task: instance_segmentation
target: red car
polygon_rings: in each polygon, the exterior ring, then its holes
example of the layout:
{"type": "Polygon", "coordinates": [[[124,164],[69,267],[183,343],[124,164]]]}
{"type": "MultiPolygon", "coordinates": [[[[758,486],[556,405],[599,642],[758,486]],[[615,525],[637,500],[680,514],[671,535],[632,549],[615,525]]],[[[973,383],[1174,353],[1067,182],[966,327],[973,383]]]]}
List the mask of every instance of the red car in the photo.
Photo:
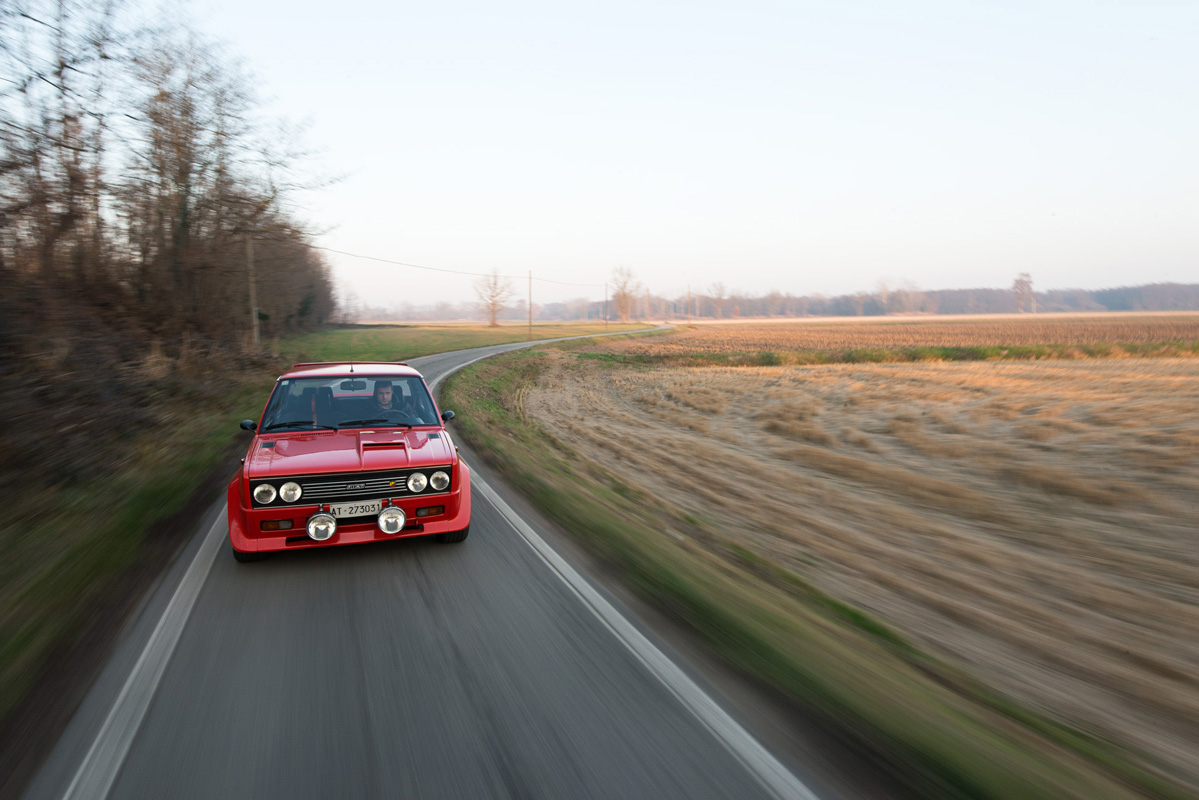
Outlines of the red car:
{"type": "Polygon", "coordinates": [[[460,542],[467,538],[471,516],[470,473],[443,424],[454,416],[452,410],[440,413],[420,373],[404,363],[300,363],[278,379],[259,422],[244,420],[241,427],[256,432],[242,467],[227,488],[228,535],[237,561],[257,560],[272,551],[361,543],[415,536],[436,535],[442,542],[460,542]]]}

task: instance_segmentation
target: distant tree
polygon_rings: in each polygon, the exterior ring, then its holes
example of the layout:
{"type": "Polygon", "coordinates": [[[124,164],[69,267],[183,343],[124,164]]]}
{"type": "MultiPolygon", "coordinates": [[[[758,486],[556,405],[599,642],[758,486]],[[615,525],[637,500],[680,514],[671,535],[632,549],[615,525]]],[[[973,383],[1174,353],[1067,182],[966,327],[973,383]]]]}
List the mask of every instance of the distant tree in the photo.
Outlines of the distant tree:
{"type": "Polygon", "coordinates": [[[863,316],[866,303],[870,298],[869,294],[863,291],[860,291],[851,296],[851,304],[854,310],[854,316],[863,316]]]}
{"type": "Polygon", "coordinates": [[[892,310],[893,294],[892,279],[888,278],[882,278],[877,281],[875,295],[879,306],[883,309],[882,313],[886,314],[892,310]]]}
{"type": "Polygon", "coordinates": [[[1035,311],[1035,300],[1033,294],[1032,281],[1029,273],[1023,272],[1018,275],[1013,283],[1012,290],[1016,297],[1017,301],[1017,310],[1024,313],[1026,305],[1029,311],[1035,311]]]}
{"type": "Polygon", "coordinates": [[[499,275],[497,270],[493,270],[492,274],[477,278],[473,284],[481,305],[488,315],[490,327],[498,327],[497,316],[513,296],[515,291],[510,280],[499,275]]]}
{"type": "Polygon", "coordinates": [[[724,316],[724,311],[725,299],[727,295],[727,290],[725,286],[722,282],[715,282],[709,288],[710,296],[712,300],[715,318],[720,318],[724,316]]]}
{"type": "Polygon", "coordinates": [[[635,295],[638,289],[633,273],[629,268],[622,266],[613,270],[611,281],[613,290],[612,295],[613,302],[617,309],[622,322],[628,321],[631,315],[635,295]]]}
{"type": "Polygon", "coordinates": [[[924,294],[915,283],[909,280],[902,280],[891,294],[891,309],[900,313],[912,313],[922,310],[924,301],[924,294]]]}

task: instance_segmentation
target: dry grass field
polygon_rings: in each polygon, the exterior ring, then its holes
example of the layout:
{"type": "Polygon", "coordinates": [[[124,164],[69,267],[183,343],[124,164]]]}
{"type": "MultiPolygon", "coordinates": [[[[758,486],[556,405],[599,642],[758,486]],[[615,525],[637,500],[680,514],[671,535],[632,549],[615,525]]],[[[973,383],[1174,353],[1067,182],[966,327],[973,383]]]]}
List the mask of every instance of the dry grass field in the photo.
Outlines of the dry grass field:
{"type": "Polygon", "coordinates": [[[747,353],[773,353],[778,363],[807,363],[817,354],[834,354],[833,360],[843,360],[847,352],[856,356],[847,360],[883,360],[992,359],[1008,357],[1084,357],[1090,355],[1117,357],[1147,352],[1164,356],[1194,354],[1199,340],[1199,313],[1087,316],[1010,316],[999,318],[872,318],[868,321],[810,319],[793,323],[751,323],[732,325],[701,325],[685,327],[669,337],[630,339],[606,348],[614,352],[662,359],[747,353]]]}
{"type": "MultiPolygon", "coordinates": [[[[1199,360],[1174,358],[690,368],[618,363],[554,351],[543,379],[523,393],[523,412],[559,440],[671,506],[714,521],[741,546],[884,622],[916,646],[964,669],[1008,699],[1127,749],[1131,757],[1199,787],[1199,360]]],[[[894,346],[897,333],[882,325],[829,329],[811,325],[708,328],[598,345],[604,355],[821,347],[894,346]]],[[[1162,329],[1124,318],[1090,324],[963,327],[958,323],[905,326],[901,334],[914,343],[1156,342],[1199,338],[1199,319],[1159,317],[1162,329]]]]}

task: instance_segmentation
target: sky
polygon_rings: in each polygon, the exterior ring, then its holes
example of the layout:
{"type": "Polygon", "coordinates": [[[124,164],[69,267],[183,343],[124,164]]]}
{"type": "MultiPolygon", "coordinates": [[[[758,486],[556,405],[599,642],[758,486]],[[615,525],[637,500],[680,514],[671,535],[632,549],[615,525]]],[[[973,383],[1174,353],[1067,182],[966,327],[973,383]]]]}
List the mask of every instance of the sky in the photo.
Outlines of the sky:
{"type": "MultiPolygon", "coordinates": [[[[615,267],[626,267],[655,294],[672,297],[723,283],[730,291],[844,294],[908,280],[923,289],[1009,287],[1018,272],[1029,272],[1037,289],[1199,281],[1199,3],[1187,2],[730,2],[404,2],[365,0],[193,0],[190,12],[198,26],[243,59],[270,113],[305,123],[315,171],[342,179],[299,199],[323,246],[348,253],[451,270],[489,272],[534,278],[534,303],[600,296],[615,267]]],[[[472,279],[328,254],[339,282],[371,305],[473,300],[472,279]]]]}

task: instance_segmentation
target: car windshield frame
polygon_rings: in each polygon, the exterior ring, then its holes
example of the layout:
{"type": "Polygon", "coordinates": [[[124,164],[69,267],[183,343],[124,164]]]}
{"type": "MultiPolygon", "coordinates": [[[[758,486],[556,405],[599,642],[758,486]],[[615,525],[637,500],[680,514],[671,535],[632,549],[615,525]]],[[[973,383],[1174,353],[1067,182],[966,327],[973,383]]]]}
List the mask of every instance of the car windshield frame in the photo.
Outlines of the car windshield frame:
{"type": "Polygon", "coordinates": [[[422,377],[414,374],[348,373],[339,375],[306,376],[298,375],[278,379],[264,410],[258,430],[263,433],[277,434],[331,430],[349,430],[369,428],[391,428],[402,430],[423,427],[440,427],[441,423],[437,408],[422,377]],[[375,387],[382,382],[390,383],[393,400],[390,408],[382,408],[375,399],[375,387]]]}

